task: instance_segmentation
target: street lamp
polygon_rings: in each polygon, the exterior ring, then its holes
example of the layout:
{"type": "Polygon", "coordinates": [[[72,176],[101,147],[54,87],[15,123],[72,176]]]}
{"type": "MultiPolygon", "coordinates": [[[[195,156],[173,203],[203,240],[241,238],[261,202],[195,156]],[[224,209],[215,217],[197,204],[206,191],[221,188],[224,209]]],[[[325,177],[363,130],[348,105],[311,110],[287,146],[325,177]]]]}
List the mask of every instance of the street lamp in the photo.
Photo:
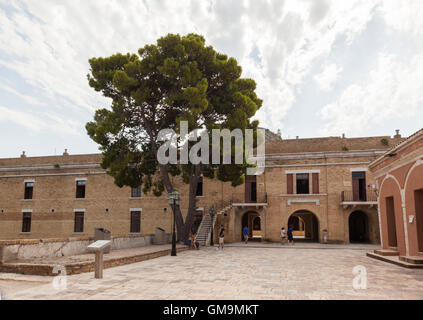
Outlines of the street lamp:
{"type": "Polygon", "coordinates": [[[215,210],[214,205],[212,205],[209,212],[211,219],[211,236],[210,245],[213,246],[214,246],[214,232],[213,234],[214,230],[213,221],[215,214],[215,210]]]}
{"type": "Polygon", "coordinates": [[[172,245],[171,256],[176,256],[176,235],[175,231],[176,217],[175,213],[176,207],[180,205],[180,200],[179,193],[175,190],[174,190],[168,194],[167,199],[169,204],[173,209],[173,222],[172,241],[172,245]]]}

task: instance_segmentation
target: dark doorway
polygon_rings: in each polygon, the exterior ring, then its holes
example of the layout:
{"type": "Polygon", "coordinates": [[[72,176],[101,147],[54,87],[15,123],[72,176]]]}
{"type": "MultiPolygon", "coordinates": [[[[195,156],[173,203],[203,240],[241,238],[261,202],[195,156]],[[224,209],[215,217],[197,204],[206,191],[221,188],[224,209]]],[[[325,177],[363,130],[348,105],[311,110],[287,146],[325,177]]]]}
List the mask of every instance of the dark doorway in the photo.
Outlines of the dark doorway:
{"type": "Polygon", "coordinates": [[[257,212],[251,211],[253,212],[248,212],[243,215],[242,219],[241,234],[241,238],[242,236],[244,227],[247,226],[249,231],[249,239],[255,241],[261,241],[262,234],[261,225],[261,220],[260,216],[257,212]]]}
{"type": "Polygon", "coordinates": [[[395,215],[394,198],[392,197],[387,197],[385,201],[386,201],[386,217],[387,221],[388,237],[388,246],[396,248],[397,247],[397,243],[396,226],[395,215]]]}
{"type": "Polygon", "coordinates": [[[288,229],[291,225],[294,231],[294,240],[296,241],[319,242],[319,222],[316,216],[312,212],[304,210],[296,212],[292,214],[288,220],[288,229]]]}
{"type": "Polygon", "coordinates": [[[368,228],[368,219],[366,214],[360,211],[354,211],[356,212],[351,213],[349,217],[349,235],[350,243],[365,243],[369,241],[368,228]]]}
{"type": "Polygon", "coordinates": [[[418,251],[422,253],[423,253],[423,189],[419,190],[416,190],[414,195],[415,197],[415,215],[417,236],[418,246],[418,251]]]}
{"type": "Polygon", "coordinates": [[[362,172],[352,172],[352,176],[353,194],[353,201],[366,201],[366,182],[365,173],[364,171],[362,172]]]}
{"type": "Polygon", "coordinates": [[[252,175],[254,176],[246,176],[245,181],[245,202],[248,203],[253,203],[257,202],[257,188],[256,175],[252,175]]]}

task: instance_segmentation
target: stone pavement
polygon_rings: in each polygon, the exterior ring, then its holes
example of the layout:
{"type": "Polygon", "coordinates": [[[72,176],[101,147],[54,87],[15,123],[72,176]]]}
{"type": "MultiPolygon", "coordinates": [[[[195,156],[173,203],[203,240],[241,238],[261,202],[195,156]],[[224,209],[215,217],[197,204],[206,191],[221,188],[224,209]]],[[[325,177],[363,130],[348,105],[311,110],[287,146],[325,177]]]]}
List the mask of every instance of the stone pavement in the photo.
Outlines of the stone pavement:
{"type": "Polygon", "coordinates": [[[53,283],[54,277],[41,277],[0,274],[0,288],[7,299],[423,299],[423,270],[411,270],[366,257],[366,252],[374,247],[366,246],[331,245],[330,251],[328,245],[310,244],[297,244],[293,247],[271,244],[267,245],[251,243],[246,246],[242,244],[233,244],[221,252],[210,247],[178,253],[177,257],[168,256],[104,270],[104,279],[94,279],[93,273],[78,274],[66,277],[67,289],[62,291],[54,288],[53,283]],[[353,289],[353,268],[358,265],[365,266],[367,274],[367,289],[359,290],[353,289]]]}

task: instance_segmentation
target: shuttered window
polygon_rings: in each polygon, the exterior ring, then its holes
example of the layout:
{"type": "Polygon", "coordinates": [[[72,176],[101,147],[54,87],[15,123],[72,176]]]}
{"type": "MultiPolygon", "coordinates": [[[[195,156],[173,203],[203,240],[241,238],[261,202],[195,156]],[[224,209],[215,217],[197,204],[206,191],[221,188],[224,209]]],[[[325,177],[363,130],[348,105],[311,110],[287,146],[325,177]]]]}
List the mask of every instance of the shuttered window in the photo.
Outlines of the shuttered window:
{"type": "Polygon", "coordinates": [[[293,174],[287,174],[287,194],[293,194],[293,174]]]}
{"type": "Polygon", "coordinates": [[[130,230],[131,233],[140,233],[141,217],[141,212],[139,211],[131,211],[130,230]]]}
{"type": "Polygon", "coordinates": [[[74,228],[74,232],[77,233],[83,233],[84,227],[84,212],[75,212],[74,228]]]}
{"type": "Polygon", "coordinates": [[[319,174],[317,173],[312,173],[312,190],[313,194],[319,194],[319,174]]]}

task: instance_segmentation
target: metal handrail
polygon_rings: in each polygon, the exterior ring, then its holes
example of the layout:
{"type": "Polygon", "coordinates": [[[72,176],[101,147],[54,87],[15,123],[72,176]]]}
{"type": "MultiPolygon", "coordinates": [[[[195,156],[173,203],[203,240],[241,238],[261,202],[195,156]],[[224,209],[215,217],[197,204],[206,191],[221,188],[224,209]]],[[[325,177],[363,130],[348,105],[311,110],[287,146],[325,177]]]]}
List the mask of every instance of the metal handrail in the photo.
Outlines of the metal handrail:
{"type": "Polygon", "coordinates": [[[354,192],[351,190],[346,190],[341,192],[341,202],[376,202],[377,200],[377,195],[375,191],[373,190],[367,190],[364,192],[354,192]]]}

